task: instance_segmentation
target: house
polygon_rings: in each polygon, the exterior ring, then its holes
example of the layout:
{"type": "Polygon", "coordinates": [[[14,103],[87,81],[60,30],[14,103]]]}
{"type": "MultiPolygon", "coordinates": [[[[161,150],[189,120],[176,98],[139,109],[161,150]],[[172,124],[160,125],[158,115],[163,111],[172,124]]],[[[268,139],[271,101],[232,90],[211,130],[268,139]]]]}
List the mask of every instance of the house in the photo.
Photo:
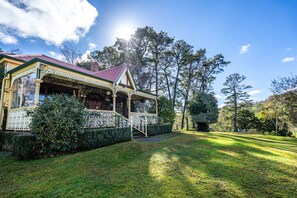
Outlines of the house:
{"type": "Polygon", "coordinates": [[[42,54],[30,55],[16,55],[8,53],[2,53],[0,56],[0,83],[2,81],[0,107],[0,120],[6,131],[29,131],[29,126],[31,119],[26,112],[27,109],[35,108],[43,102],[44,98],[51,94],[58,93],[73,95],[84,103],[87,111],[92,112],[90,113],[85,127],[91,128],[108,127],[118,127],[129,126],[147,135],[146,129],[148,124],[155,124],[158,120],[158,110],[157,96],[137,89],[128,67],[124,64],[101,71],[91,71],[50,57],[42,54]]]}

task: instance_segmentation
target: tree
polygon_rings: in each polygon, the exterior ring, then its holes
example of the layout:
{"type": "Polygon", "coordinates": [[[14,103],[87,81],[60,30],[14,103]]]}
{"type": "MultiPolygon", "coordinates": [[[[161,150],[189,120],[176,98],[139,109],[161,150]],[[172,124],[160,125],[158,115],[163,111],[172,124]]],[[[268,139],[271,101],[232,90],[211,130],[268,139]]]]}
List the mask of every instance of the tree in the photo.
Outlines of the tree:
{"type": "Polygon", "coordinates": [[[253,87],[241,84],[246,78],[246,77],[237,73],[235,73],[228,76],[227,76],[226,80],[223,85],[226,87],[221,90],[221,91],[223,94],[227,96],[226,99],[226,104],[231,106],[233,109],[234,114],[233,121],[233,131],[236,132],[237,132],[237,118],[238,106],[239,102],[245,102],[249,100],[249,96],[245,90],[253,87]]]}
{"type": "Polygon", "coordinates": [[[173,96],[173,108],[175,108],[177,95],[178,87],[178,85],[180,81],[180,75],[182,68],[186,66],[187,63],[186,58],[192,54],[193,52],[193,46],[190,45],[183,40],[179,40],[174,43],[173,44],[170,50],[169,55],[172,58],[169,64],[173,64],[175,75],[173,79],[173,88],[172,92],[173,96]]]}
{"type": "Polygon", "coordinates": [[[60,47],[60,51],[63,56],[65,60],[65,61],[71,64],[75,65],[77,61],[79,61],[80,58],[82,54],[81,53],[75,46],[71,44],[66,44],[68,45],[64,45],[60,47]]]}
{"type": "Polygon", "coordinates": [[[252,128],[257,128],[259,124],[260,121],[259,120],[255,115],[254,113],[246,109],[243,109],[238,112],[238,114],[237,123],[239,128],[244,130],[247,131],[252,128]]]}
{"type": "Polygon", "coordinates": [[[187,56],[186,60],[187,64],[182,68],[181,75],[181,83],[179,89],[179,91],[182,95],[182,119],[181,128],[183,129],[184,127],[184,123],[186,110],[188,105],[190,94],[197,86],[197,78],[199,74],[199,68],[202,61],[205,56],[205,52],[206,53],[205,49],[200,49],[194,54],[187,56]]]}
{"type": "Polygon", "coordinates": [[[160,60],[162,53],[164,53],[173,42],[174,39],[168,36],[166,32],[161,31],[158,33],[156,32],[152,29],[150,29],[149,34],[149,46],[148,50],[151,54],[150,62],[151,61],[152,63],[154,68],[155,88],[155,92],[157,96],[159,93],[159,74],[158,76],[159,70],[159,66],[160,60]]]}
{"type": "Polygon", "coordinates": [[[199,83],[200,85],[199,92],[204,92],[206,93],[210,91],[212,87],[212,83],[215,79],[215,77],[214,75],[218,74],[224,71],[224,69],[222,69],[230,63],[230,61],[226,61],[224,60],[224,56],[220,54],[218,54],[214,56],[214,57],[206,59],[205,57],[205,59],[201,65],[200,70],[200,74],[198,78],[199,83]]]}
{"type": "Polygon", "coordinates": [[[172,101],[163,96],[159,98],[159,103],[158,107],[159,117],[161,117],[165,123],[170,122],[172,126],[173,125],[175,118],[175,112],[172,106],[172,101]]]}
{"type": "Polygon", "coordinates": [[[196,124],[196,130],[199,131],[204,131],[208,132],[209,130],[209,124],[217,122],[218,118],[218,108],[217,99],[211,94],[200,92],[195,97],[191,103],[189,107],[190,114],[192,118],[192,119],[196,124]]]}
{"type": "Polygon", "coordinates": [[[114,46],[110,46],[108,47],[104,47],[103,50],[100,51],[100,50],[92,52],[91,55],[91,57],[99,62],[99,63],[107,68],[117,66],[124,62],[123,61],[121,58],[120,54],[114,46]]]}

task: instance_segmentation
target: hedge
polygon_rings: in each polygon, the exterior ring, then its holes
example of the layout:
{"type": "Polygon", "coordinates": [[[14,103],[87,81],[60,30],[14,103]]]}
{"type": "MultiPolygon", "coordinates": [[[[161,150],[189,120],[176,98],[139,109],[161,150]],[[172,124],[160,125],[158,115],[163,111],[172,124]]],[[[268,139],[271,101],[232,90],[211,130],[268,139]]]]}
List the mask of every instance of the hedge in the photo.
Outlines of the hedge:
{"type": "Polygon", "coordinates": [[[36,140],[35,136],[31,135],[15,135],[13,138],[13,152],[17,159],[27,160],[30,159],[36,159],[41,157],[40,151],[41,149],[41,147],[36,140]]]}
{"type": "Polygon", "coordinates": [[[148,136],[159,135],[159,134],[170,133],[172,130],[172,125],[170,124],[164,124],[162,125],[148,125],[147,130],[148,130],[147,133],[148,131],[148,136]]]}
{"type": "Polygon", "coordinates": [[[84,131],[80,134],[79,135],[79,141],[78,146],[79,144],[79,149],[83,150],[87,150],[118,143],[131,140],[131,134],[129,126],[124,128],[106,128],[84,129],[84,131]]]}
{"type": "Polygon", "coordinates": [[[13,138],[16,134],[17,133],[10,133],[0,132],[0,151],[1,149],[6,150],[12,150],[13,138]]]}
{"type": "MultiPolygon", "coordinates": [[[[130,128],[128,127],[126,128],[108,128],[86,129],[82,130],[78,137],[78,150],[88,150],[118,143],[131,140],[131,135],[130,128]]],[[[41,147],[34,135],[20,135],[22,134],[13,136],[13,151],[15,156],[19,159],[25,160],[41,158],[46,156],[46,154],[41,153],[41,147]]],[[[58,154],[64,154],[62,152],[58,154]]],[[[74,150],[70,152],[75,152],[74,150]]]]}

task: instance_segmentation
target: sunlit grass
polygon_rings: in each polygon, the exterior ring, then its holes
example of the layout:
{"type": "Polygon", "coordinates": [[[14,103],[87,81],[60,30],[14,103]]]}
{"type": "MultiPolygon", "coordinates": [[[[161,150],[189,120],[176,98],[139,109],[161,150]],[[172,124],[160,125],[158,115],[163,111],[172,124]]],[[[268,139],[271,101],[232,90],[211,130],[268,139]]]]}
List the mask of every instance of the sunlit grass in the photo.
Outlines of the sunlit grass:
{"type": "Polygon", "coordinates": [[[84,152],[52,158],[30,161],[18,161],[10,157],[0,157],[0,197],[30,197],[34,196],[41,197],[268,197],[297,197],[297,140],[292,138],[232,133],[208,133],[184,132],[179,135],[167,138],[160,142],[139,142],[133,141],[97,149],[92,151],[84,152]]]}

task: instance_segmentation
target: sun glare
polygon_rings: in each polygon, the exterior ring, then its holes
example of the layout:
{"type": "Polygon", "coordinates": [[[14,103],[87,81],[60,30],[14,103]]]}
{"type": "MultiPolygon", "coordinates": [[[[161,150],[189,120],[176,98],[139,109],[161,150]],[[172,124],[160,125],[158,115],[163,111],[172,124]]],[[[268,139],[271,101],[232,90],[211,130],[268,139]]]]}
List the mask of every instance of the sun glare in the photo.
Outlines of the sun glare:
{"type": "Polygon", "coordinates": [[[121,25],[120,25],[116,28],[115,35],[116,38],[122,38],[126,40],[130,39],[131,35],[135,32],[136,29],[131,25],[125,24],[121,25]]]}

